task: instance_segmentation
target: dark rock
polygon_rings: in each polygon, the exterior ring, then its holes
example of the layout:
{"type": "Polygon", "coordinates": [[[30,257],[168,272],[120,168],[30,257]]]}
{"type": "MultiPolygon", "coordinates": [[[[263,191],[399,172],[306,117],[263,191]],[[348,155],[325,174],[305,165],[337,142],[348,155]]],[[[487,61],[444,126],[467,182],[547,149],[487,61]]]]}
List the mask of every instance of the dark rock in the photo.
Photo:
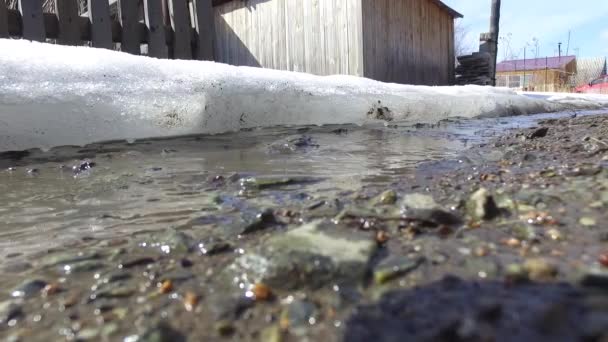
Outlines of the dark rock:
{"type": "Polygon", "coordinates": [[[45,281],[36,279],[34,280],[30,280],[25,282],[21,285],[14,289],[10,294],[14,297],[26,297],[24,298],[32,297],[38,294],[45,288],[48,283],[45,281]]]}
{"type": "Polygon", "coordinates": [[[225,271],[226,278],[237,285],[241,283],[260,282],[278,289],[317,288],[330,283],[357,282],[361,281],[366,272],[368,263],[377,246],[376,242],[367,234],[360,234],[350,231],[343,232],[332,223],[327,221],[314,221],[282,234],[277,234],[266,241],[258,250],[244,255],[236,259],[225,271]]]}
{"type": "Polygon", "coordinates": [[[266,228],[277,223],[273,212],[271,209],[267,209],[262,212],[256,215],[255,219],[251,222],[250,222],[242,229],[241,234],[249,234],[266,228]]]}
{"type": "Polygon", "coordinates": [[[165,322],[161,322],[155,326],[150,328],[145,331],[137,341],[146,342],[185,342],[187,338],[183,334],[176,330],[167,323],[165,322]]]}
{"type": "Polygon", "coordinates": [[[475,220],[491,220],[497,217],[502,213],[496,204],[493,197],[487,189],[481,188],[471,195],[469,199],[466,204],[467,214],[475,220]]]}
{"type": "Polygon", "coordinates": [[[144,266],[155,262],[155,258],[147,256],[134,256],[120,262],[119,267],[120,268],[130,268],[140,266],[144,266]]]}
{"type": "Polygon", "coordinates": [[[244,296],[227,296],[220,294],[210,299],[211,301],[211,305],[210,309],[214,316],[218,320],[227,320],[232,321],[237,319],[247,310],[255,304],[255,300],[244,296]]]}
{"type": "Polygon", "coordinates": [[[527,136],[528,139],[542,138],[546,136],[549,130],[550,129],[546,127],[542,127],[535,130],[529,134],[527,136]]]}
{"type": "Polygon", "coordinates": [[[580,292],[566,284],[531,284],[507,286],[500,282],[467,282],[452,278],[411,290],[403,290],[388,292],[377,303],[359,307],[347,322],[344,340],[349,342],[368,341],[491,341],[579,341],[585,333],[584,328],[588,318],[589,310],[582,304],[580,292]],[[561,324],[547,331],[538,319],[548,312],[555,303],[562,303],[563,311],[558,311],[552,318],[561,324]],[[493,301],[488,304],[488,297],[493,301]]]}
{"type": "Polygon", "coordinates": [[[72,171],[76,174],[78,174],[84,171],[90,170],[91,169],[96,166],[96,163],[95,162],[87,161],[83,161],[78,164],[73,166],[72,167],[72,171]]]}
{"type": "Polygon", "coordinates": [[[202,240],[198,244],[198,248],[201,254],[208,255],[213,255],[229,251],[232,249],[232,245],[228,242],[220,238],[211,236],[202,240]]]}
{"type": "Polygon", "coordinates": [[[24,316],[23,310],[21,306],[15,303],[9,301],[5,301],[0,303],[0,326],[14,319],[18,319],[24,316]]]}
{"type": "Polygon", "coordinates": [[[284,153],[282,154],[306,151],[314,148],[318,148],[319,146],[312,137],[304,135],[301,136],[288,138],[274,143],[269,146],[269,152],[274,153],[284,153]]]}
{"type": "Polygon", "coordinates": [[[401,256],[389,256],[373,268],[373,275],[374,281],[378,284],[383,284],[396,278],[403,276],[419,267],[426,259],[423,257],[412,258],[401,256]]]}
{"type": "Polygon", "coordinates": [[[608,272],[590,272],[583,275],[580,280],[580,283],[582,286],[603,289],[608,289],[608,272]]]}
{"type": "Polygon", "coordinates": [[[442,225],[458,225],[462,223],[462,219],[456,215],[450,212],[445,210],[438,205],[431,196],[427,195],[414,193],[405,195],[402,204],[402,212],[405,219],[419,221],[433,226],[442,225]]]}
{"type": "Polygon", "coordinates": [[[167,232],[162,235],[155,237],[155,241],[154,246],[159,246],[161,251],[162,252],[167,254],[174,253],[179,253],[184,254],[193,251],[196,247],[197,243],[195,239],[187,233],[173,229],[169,229],[167,232]]]}

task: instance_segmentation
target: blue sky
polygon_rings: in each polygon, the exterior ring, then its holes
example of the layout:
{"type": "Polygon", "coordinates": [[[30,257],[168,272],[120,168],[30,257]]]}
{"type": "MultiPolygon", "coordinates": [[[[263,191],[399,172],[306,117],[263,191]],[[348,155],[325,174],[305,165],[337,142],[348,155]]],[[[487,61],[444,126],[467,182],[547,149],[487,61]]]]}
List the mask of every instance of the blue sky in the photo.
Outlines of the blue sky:
{"type": "MultiPolygon", "coordinates": [[[[568,42],[568,32],[571,31],[569,54],[573,55],[578,53],[579,57],[608,56],[608,0],[502,0],[499,54],[497,59],[502,60],[511,55],[517,58],[523,58],[524,47],[527,46],[526,57],[530,58],[536,55],[535,49],[538,44],[538,57],[557,55],[558,42],[562,42],[562,55],[566,54],[568,42]]],[[[489,31],[489,20],[491,0],[444,0],[442,1],[464,15],[459,24],[468,32],[463,44],[477,51],[479,33],[489,31]]]]}

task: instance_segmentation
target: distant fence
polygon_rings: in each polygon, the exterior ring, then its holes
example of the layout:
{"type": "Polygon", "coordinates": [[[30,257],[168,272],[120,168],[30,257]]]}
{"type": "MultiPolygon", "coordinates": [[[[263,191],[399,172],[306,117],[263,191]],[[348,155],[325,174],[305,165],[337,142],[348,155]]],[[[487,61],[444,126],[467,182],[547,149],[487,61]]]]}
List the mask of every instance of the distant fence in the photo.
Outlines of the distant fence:
{"type": "Polygon", "coordinates": [[[108,0],[88,0],[88,10],[85,16],[79,14],[78,0],[55,0],[55,13],[43,13],[41,0],[19,0],[18,10],[8,9],[5,0],[0,0],[0,38],[15,37],[36,41],[56,40],[56,43],[64,45],[81,45],[88,41],[94,47],[113,49],[116,44],[120,44],[120,50],[134,54],[140,54],[142,44],[147,45],[147,56],[163,58],[213,60],[213,42],[214,32],[212,0],[124,0],[112,1],[112,6],[117,6],[118,12],[117,18],[113,20],[110,14],[110,4],[108,0]]]}

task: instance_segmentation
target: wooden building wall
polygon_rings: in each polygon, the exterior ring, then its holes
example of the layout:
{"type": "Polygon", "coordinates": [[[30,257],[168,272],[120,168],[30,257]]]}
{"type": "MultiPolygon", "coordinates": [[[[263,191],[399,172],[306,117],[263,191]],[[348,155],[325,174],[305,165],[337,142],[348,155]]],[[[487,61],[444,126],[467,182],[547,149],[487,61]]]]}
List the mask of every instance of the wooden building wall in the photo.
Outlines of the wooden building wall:
{"type": "Polygon", "coordinates": [[[363,0],[363,16],[362,20],[363,34],[363,46],[365,65],[365,76],[374,79],[387,82],[434,85],[443,85],[452,83],[453,79],[455,59],[454,52],[454,21],[453,17],[433,1],[425,0],[363,0]]]}
{"type": "Polygon", "coordinates": [[[431,0],[238,0],[217,5],[214,10],[215,36],[214,50],[216,61],[236,65],[244,65],[311,73],[319,75],[344,74],[366,77],[382,81],[414,84],[443,85],[452,83],[454,72],[454,20],[450,14],[431,0]]]}
{"type": "Polygon", "coordinates": [[[236,65],[260,66],[268,68],[305,72],[321,75],[344,74],[363,76],[363,67],[361,43],[361,0],[247,0],[245,1],[232,1],[215,7],[214,18],[216,35],[214,44],[216,61],[236,65]]]}

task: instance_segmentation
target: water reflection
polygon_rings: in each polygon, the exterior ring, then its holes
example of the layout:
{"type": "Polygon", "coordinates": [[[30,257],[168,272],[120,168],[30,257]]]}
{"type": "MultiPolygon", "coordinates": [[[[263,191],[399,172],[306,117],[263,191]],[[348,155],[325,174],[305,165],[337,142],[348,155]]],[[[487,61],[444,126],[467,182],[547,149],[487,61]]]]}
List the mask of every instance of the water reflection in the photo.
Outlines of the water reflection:
{"type": "Polygon", "coordinates": [[[0,156],[0,213],[3,224],[0,233],[0,249],[5,254],[34,252],[87,236],[113,237],[180,226],[198,217],[214,214],[220,217],[227,212],[248,211],[248,206],[263,207],[277,206],[296,201],[306,202],[367,186],[381,187],[403,180],[419,162],[454,157],[472,144],[480,142],[507,129],[533,125],[540,118],[570,115],[563,113],[505,119],[453,120],[433,126],[414,127],[384,126],[366,127],[346,126],[271,128],[213,136],[193,136],[170,139],[140,141],[130,144],[121,141],[90,145],[85,147],[63,146],[44,152],[37,150],[15,153],[5,153],[0,156]],[[210,179],[219,175],[227,180],[235,174],[270,177],[311,176],[320,181],[258,193],[251,201],[232,201],[234,205],[218,206],[217,198],[238,198],[239,190],[236,186],[218,189],[210,179]],[[304,135],[311,140],[290,149],[275,148],[304,135]],[[80,169],[83,160],[94,162],[93,167],[80,169]],[[39,171],[33,173],[26,170],[35,168],[39,171]]]}

